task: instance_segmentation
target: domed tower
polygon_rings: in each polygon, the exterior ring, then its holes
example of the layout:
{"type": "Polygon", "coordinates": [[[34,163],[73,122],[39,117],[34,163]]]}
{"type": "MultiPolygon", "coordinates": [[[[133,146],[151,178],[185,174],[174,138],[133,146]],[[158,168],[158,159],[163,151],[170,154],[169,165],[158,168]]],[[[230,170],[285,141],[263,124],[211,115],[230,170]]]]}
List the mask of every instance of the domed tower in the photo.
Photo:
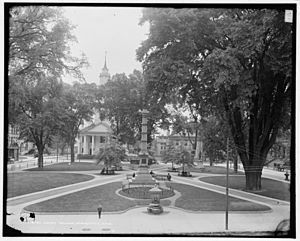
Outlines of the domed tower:
{"type": "Polygon", "coordinates": [[[102,71],[99,76],[100,81],[99,82],[100,85],[104,84],[110,79],[110,75],[108,71],[108,69],[106,63],[106,51],[105,53],[105,59],[104,68],[103,66],[102,71]]]}

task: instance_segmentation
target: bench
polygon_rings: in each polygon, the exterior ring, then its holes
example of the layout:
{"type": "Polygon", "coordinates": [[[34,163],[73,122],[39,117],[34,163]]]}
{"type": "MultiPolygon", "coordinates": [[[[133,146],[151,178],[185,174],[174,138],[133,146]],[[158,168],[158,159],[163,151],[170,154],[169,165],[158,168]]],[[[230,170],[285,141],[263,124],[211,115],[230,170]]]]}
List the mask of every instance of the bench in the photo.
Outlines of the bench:
{"type": "Polygon", "coordinates": [[[115,174],[115,170],[113,169],[102,169],[100,173],[102,175],[114,175],[115,174]]]}
{"type": "Polygon", "coordinates": [[[179,169],[177,168],[168,168],[168,172],[178,172],[179,169]]]}
{"type": "Polygon", "coordinates": [[[132,174],[126,174],[126,179],[129,180],[127,179],[132,179],[132,174]]]}
{"type": "Polygon", "coordinates": [[[278,163],[274,163],[274,169],[278,171],[284,171],[284,170],[286,167],[282,164],[278,163]]]}
{"type": "Polygon", "coordinates": [[[192,173],[191,175],[190,172],[184,171],[180,171],[179,173],[178,171],[178,176],[191,177],[192,177],[192,173]]]}

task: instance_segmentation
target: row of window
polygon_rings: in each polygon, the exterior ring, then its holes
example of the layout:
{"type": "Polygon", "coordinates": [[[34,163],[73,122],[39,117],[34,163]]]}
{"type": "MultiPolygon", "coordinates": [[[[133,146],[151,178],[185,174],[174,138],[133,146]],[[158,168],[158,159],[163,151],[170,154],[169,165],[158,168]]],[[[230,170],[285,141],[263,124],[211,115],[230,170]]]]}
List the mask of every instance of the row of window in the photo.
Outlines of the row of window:
{"type": "MultiPolygon", "coordinates": [[[[160,149],[161,147],[161,150],[166,150],[166,143],[160,143],[161,145],[160,149]]],[[[186,142],[182,144],[185,146],[188,146],[188,142],[186,142]]],[[[180,142],[176,142],[175,145],[178,146],[180,145],[180,142]]]]}
{"type": "Polygon", "coordinates": [[[9,127],[9,134],[19,134],[19,132],[17,128],[10,126],[9,127]]]}

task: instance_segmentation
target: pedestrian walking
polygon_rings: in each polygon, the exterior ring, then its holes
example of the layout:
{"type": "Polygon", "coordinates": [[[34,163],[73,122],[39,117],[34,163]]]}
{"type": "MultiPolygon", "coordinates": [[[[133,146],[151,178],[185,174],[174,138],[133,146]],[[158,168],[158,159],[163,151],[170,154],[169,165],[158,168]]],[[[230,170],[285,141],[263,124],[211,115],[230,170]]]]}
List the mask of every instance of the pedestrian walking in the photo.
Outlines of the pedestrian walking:
{"type": "Polygon", "coordinates": [[[100,203],[97,209],[98,213],[99,220],[101,218],[102,206],[100,203]]]}
{"type": "Polygon", "coordinates": [[[168,172],[167,177],[168,181],[171,181],[171,176],[168,172]]]}

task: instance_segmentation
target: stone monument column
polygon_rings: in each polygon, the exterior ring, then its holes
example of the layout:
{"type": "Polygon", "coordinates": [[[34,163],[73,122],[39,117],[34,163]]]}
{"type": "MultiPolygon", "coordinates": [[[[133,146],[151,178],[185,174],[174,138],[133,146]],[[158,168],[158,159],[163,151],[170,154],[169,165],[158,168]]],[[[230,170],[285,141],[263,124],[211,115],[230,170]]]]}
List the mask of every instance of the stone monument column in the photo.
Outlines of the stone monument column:
{"type": "Polygon", "coordinates": [[[142,128],[140,146],[139,160],[140,159],[139,165],[142,166],[148,166],[148,158],[147,141],[147,125],[148,119],[147,121],[147,116],[149,113],[150,112],[145,109],[144,108],[141,112],[142,116],[142,128]]]}

